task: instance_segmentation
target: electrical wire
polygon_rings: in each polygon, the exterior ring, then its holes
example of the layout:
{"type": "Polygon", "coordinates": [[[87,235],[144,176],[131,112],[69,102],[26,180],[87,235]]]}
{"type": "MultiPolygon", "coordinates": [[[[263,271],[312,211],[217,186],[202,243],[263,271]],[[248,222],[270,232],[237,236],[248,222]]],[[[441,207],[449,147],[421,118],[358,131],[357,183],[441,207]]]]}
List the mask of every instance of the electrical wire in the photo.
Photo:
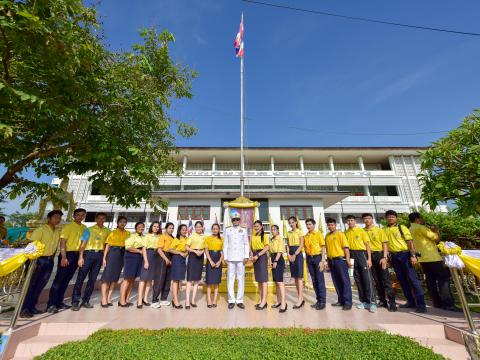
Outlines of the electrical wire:
{"type": "Polygon", "coordinates": [[[450,29],[433,27],[409,24],[387,21],[370,18],[351,16],[341,14],[296,7],[272,3],[270,3],[252,0],[242,0],[243,2],[252,4],[266,6],[286,10],[308,13],[317,15],[334,17],[348,20],[352,20],[365,22],[376,23],[393,26],[409,28],[418,30],[422,30],[439,32],[450,33],[458,35],[473,36],[480,36],[480,33],[455,30],[450,29]]]}

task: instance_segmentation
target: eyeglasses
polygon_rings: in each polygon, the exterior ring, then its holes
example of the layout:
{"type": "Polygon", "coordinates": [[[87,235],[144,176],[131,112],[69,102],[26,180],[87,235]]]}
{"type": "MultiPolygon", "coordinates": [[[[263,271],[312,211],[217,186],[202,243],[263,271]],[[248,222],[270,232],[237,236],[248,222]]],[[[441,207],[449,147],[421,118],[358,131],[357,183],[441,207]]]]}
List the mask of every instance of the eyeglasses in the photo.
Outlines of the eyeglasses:
{"type": "Polygon", "coordinates": [[[236,218],[234,219],[231,220],[233,221],[240,221],[240,219],[236,218]]]}

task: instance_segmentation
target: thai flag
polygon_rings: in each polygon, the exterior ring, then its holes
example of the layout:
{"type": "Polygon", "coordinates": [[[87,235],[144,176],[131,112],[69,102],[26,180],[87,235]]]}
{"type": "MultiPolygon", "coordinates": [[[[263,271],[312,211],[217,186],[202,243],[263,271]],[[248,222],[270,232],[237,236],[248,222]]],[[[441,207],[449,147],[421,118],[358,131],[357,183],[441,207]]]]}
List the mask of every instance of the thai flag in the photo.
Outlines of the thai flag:
{"type": "Polygon", "coordinates": [[[243,31],[244,33],[243,20],[243,13],[242,15],[242,19],[240,25],[239,30],[234,41],[234,46],[236,54],[236,58],[237,57],[243,58],[244,54],[243,31]]]}
{"type": "Polygon", "coordinates": [[[193,225],[191,217],[189,217],[189,222],[187,228],[187,235],[190,236],[193,232],[193,225]]]}

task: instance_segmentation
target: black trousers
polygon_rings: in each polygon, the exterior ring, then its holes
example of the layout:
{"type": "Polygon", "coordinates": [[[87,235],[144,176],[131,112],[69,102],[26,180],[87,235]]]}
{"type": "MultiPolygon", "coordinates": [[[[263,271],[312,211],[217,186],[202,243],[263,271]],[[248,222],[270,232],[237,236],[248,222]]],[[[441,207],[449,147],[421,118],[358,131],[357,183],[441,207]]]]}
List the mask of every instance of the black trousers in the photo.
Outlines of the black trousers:
{"type": "Polygon", "coordinates": [[[39,297],[41,293],[47,284],[50,277],[52,273],[54,265],[54,256],[43,256],[38,258],[36,262],[36,267],[32,276],[29,287],[22,309],[33,311],[36,307],[39,297]]]}
{"type": "Polygon", "coordinates": [[[358,291],[359,298],[360,302],[370,304],[370,303],[375,304],[375,298],[373,282],[372,275],[368,267],[367,260],[367,252],[363,250],[350,250],[350,257],[354,259],[354,268],[353,275],[358,291]]]}
{"type": "Polygon", "coordinates": [[[390,276],[388,269],[389,268],[383,269],[379,261],[383,258],[383,251],[373,251],[372,254],[372,268],[371,268],[375,283],[378,298],[381,303],[387,303],[388,298],[388,303],[393,304],[395,303],[395,292],[392,287],[390,276]]]}
{"type": "Polygon", "coordinates": [[[78,304],[80,301],[83,284],[86,277],[88,276],[88,279],[82,299],[83,302],[85,303],[89,302],[94,289],[95,283],[99,274],[103,260],[103,251],[96,252],[94,251],[84,251],[84,265],[79,268],[75,284],[73,289],[72,300],[72,304],[78,304]]]}
{"type": "MultiPolygon", "coordinates": [[[[161,301],[166,301],[168,297],[170,289],[171,279],[171,266],[167,266],[165,261],[157,254],[159,258],[156,268],[155,277],[153,287],[152,302],[158,302],[159,296],[161,301]]],[[[170,260],[172,256],[168,253],[165,254],[170,260]]]]}
{"type": "Polygon", "coordinates": [[[426,278],[426,285],[434,306],[439,308],[450,307],[454,306],[454,300],[449,286],[450,274],[448,270],[444,265],[442,261],[437,261],[435,262],[424,262],[420,263],[426,278]]]}
{"type": "Polygon", "coordinates": [[[58,255],[57,271],[53,282],[50,290],[48,303],[47,307],[53,306],[60,306],[63,302],[66,290],[78,267],[78,251],[66,251],[66,257],[69,263],[69,265],[65,267],[61,267],[61,254],[58,255]]]}

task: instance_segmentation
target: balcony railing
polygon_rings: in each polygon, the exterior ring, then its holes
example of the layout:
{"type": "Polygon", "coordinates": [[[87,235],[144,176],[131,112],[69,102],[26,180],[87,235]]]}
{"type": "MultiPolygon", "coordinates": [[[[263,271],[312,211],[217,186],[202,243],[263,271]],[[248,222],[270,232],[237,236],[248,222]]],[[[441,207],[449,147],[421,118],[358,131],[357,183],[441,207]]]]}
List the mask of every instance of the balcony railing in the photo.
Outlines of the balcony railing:
{"type": "MultiPolygon", "coordinates": [[[[329,176],[333,177],[350,176],[396,176],[395,172],[390,170],[374,170],[368,171],[352,170],[336,171],[314,170],[304,170],[306,171],[296,170],[269,171],[261,170],[245,170],[245,176],[250,177],[292,176],[329,176]]],[[[240,177],[240,170],[219,170],[215,171],[205,170],[185,170],[183,176],[191,177],[200,176],[205,176],[240,177]]],[[[175,177],[175,174],[168,174],[165,176],[175,177]]]]}

